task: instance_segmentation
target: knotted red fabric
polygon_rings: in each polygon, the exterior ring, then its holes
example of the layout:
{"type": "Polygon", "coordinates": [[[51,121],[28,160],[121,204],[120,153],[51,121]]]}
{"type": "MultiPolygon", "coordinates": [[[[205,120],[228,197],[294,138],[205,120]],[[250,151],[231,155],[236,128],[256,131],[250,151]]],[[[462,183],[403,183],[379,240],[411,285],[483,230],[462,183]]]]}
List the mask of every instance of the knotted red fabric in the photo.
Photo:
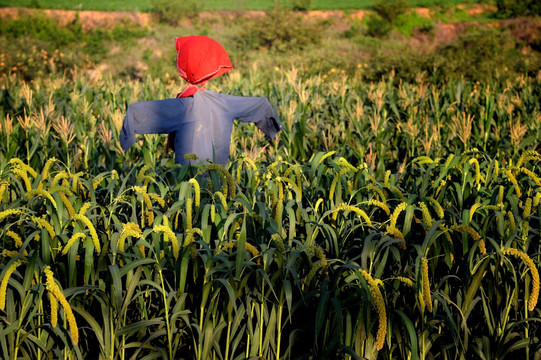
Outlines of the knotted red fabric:
{"type": "Polygon", "coordinates": [[[193,36],[179,37],[175,38],[177,54],[177,69],[181,77],[187,81],[188,87],[181,93],[179,97],[184,97],[193,95],[200,89],[195,85],[203,85],[209,80],[220,76],[233,69],[229,56],[223,47],[216,41],[206,36],[199,35],[193,36]]]}
{"type": "MultiPolygon", "coordinates": [[[[189,84],[186,88],[176,96],[180,98],[192,96],[198,91],[206,89],[202,86],[209,80],[220,76],[233,69],[229,56],[223,47],[215,40],[203,35],[193,35],[195,36],[176,37],[175,41],[177,53],[177,69],[180,75],[189,84]]],[[[169,149],[173,149],[173,139],[174,135],[170,134],[168,140],[166,147],[166,154],[169,149]]]]}

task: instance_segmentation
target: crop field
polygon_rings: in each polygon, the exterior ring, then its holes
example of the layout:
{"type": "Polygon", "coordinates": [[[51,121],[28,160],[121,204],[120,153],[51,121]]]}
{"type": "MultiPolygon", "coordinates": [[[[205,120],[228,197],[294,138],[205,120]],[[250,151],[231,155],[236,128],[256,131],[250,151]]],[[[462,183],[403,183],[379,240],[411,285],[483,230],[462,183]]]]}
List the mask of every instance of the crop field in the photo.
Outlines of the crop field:
{"type": "MultiPolygon", "coordinates": [[[[541,73],[526,71],[509,76],[499,68],[491,78],[476,80],[460,77],[436,81],[425,73],[408,82],[393,70],[375,81],[366,80],[372,64],[361,62],[352,69],[333,68],[323,73],[309,73],[287,61],[259,71],[256,64],[214,80],[209,89],[235,95],[268,97],[284,128],[272,144],[251,124],[235,123],[229,163],[224,167],[206,162],[182,167],[174,164],[173,154],[166,154],[166,135],[138,135],[136,144],[126,153],[121,150],[118,138],[128,103],[174,97],[184,83],[173,77],[96,75],[83,67],[62,71],[55,68],[69,57],[60,51],[33,51],[21,65],[11,64],[0,79],[0,359],[435,359],[541,359],[541,309],[539,305],[541,240],[541,73]],[[49,68],[38,68],[38,59],[49,68]]],[[[267,56],[286,56],[268,49],[267,56]]],[[[3,63],[12,54],[0,53],[3,63]]]]}

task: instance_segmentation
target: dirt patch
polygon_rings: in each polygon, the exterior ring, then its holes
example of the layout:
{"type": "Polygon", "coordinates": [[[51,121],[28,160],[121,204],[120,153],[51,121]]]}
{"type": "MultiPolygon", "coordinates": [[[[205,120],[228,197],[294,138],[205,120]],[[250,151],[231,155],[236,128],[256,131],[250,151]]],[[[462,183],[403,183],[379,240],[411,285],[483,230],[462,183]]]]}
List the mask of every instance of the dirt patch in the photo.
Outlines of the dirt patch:
{"type": "Polygon", "coordinates": [[[39,9],[21,8],[0,8],[0,19],[5,20],[11,18],[16,18],[27,15],[41,13],[51,17],[61,25],[72,23],[77,20],[81,23],[84,30],[90,30],[96,28],[111,28],[117,25],[129,24],[134,25],[140,25],[147,28],[150,25],[152,16],[148,13],[128,12],[112,12],[90,11],[84,11],[47,9],[43,10],[39,9]]]}
{"type": "Polygon", "coordinates": [[[418,8],[414,10],[417,12],[415,13],[421,17],[426,18],[431,18],[430,9],[426,8],[418,8]]]}
{"type": "Polygon", "coordinates": [[[471,16],[477,16],[488,12],[492,13],[496,11],[497,11],[497,7],[493,4],[474,4],[470,5],[460,4],[457,7],[464,10],[471,16]]]}

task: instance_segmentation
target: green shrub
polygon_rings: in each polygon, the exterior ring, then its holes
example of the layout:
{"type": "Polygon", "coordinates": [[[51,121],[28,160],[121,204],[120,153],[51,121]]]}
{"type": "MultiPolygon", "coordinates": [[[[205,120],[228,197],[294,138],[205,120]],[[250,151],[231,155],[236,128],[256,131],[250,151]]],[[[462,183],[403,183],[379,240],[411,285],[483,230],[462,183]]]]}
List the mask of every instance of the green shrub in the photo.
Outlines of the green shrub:
{"type": "Polygon", "coordinates": [[[68,45],[78,41],[83,36],[81,23],[77,19],[72,23],[64,27],[59,26],[55,20],[42,14],[25,16],[15,19],[0,22],[0,36],[7,36],[13,38],[27,37],[52,43],[57,47],[68,45]]]}
{"type": "Polygon", "coordinates": [[[293,50],[301,50],[320,42],[321,38],[322,26],[309,21],[289,10],[277,7],[256,19],[242,19],[242,26],[238,34],[236,40],[242,47],[250,49],[265,48],[281,52],[293,50]]]}
{"type": "Polygon", "coordinates": [[[5,74],[20,74],[24,79],[29,80],[54,72],[61,72],[76,67],[85,68],[94,63],[102,60],[108,52],[112,43],[123,46],[127,46],[136,38],[142,37],[148,33],[148,29],[139,26],[121,25],[111,29],[103,29],[99,28],[85,32],[78,18],[65,26],[61,26],[52,19],[42,14],[25,16],[15,19],[10,19],[0,23],[0,46],[3,50],[0,65],[0,73],[5,74]]]}
{"type": "Polygon", "coordinates": [[[415,30],[418,30],[424,33],[429,33],[434,29],[434,25],[431,19],[424,17],[419,16],[416,12],[413,11],[411,12],[399,15],[396,21],[396,28],[403,34],[407,36],[412,36],[415,30]]]}
{"type": "Polygon", "coordinates": [[[160,22],[174,26],[178,25],[181,20],[187,18],[194,20],[194,19],[198,19],[199,15],[203,8],[203,3],[198,0],[177,0],[173,1],[165,0],[153,0],[151,8],[151,12],[155,14],[160,22]]]}
{"type": "Polygon", "coordinates": [[[408,4],[407,0],[381,0],[373,5],[373,9],[378,13],[378,15],[392,25],[395,22],[399,15],[404,14],[408,8],[408,4]]]}
{"type": "Polygon", "coordinates": [[[498,10],[498,14],[503,17],[529,16],[536,15],[541,15],[541,3],[537,0],[497,0],[496,3],[498,10]]]}
{"type": "Polygon", "coordinates": [[[312,0],[293,0],[292,6],[293,10],[302,11],[307,11],[311,9],[312,4],[312,0]]]}
{"type": "Polygon", "coordinates": [[[390,22],[384,18],[376,14],[368,14],[365,18],[366,25],[365,26],[365,31],[366,35],[380,38],[385,36],[392,30],[392,26],[390,22]]]}
{"type": "Polygon", "coordinates": [[[390,32],[395,25],[397,21],[406,11],[408,7],[407,0],[381,0],[372,6],[376,14],[369,14],[366,18],[366,25],[365,30],[367,35],[375,37],[384,37],[390,32]]]}

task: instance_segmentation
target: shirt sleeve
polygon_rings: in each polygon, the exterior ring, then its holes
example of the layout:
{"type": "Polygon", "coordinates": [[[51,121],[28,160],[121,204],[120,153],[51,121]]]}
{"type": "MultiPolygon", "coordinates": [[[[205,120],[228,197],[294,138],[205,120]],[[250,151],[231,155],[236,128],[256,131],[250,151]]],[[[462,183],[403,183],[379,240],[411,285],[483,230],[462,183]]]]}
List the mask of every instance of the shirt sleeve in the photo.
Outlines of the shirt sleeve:
{"type": "Polygon", "coordinates": [[[177,130],[184,121],[185,108],[190,105],[190,98],[183,98],[181,99],[169,99],[139,102],[129,105],[120,134],[119,139],[122,149],[126,152],[135,142],[135,134],[160,134],[158,133],[168,134],[177,130]]]}
{"type": "Polygon", "coordinates": [[[275,137],[278,132],[283,128],[270,103],[266,97],[243,97],[239,96],[225,95],[227,99],[228,104],[232,110],[233,114],[233,118],[237,119],[243,122],[248,122],[253,123],[266,135],[271,139],[275,137]]]}

